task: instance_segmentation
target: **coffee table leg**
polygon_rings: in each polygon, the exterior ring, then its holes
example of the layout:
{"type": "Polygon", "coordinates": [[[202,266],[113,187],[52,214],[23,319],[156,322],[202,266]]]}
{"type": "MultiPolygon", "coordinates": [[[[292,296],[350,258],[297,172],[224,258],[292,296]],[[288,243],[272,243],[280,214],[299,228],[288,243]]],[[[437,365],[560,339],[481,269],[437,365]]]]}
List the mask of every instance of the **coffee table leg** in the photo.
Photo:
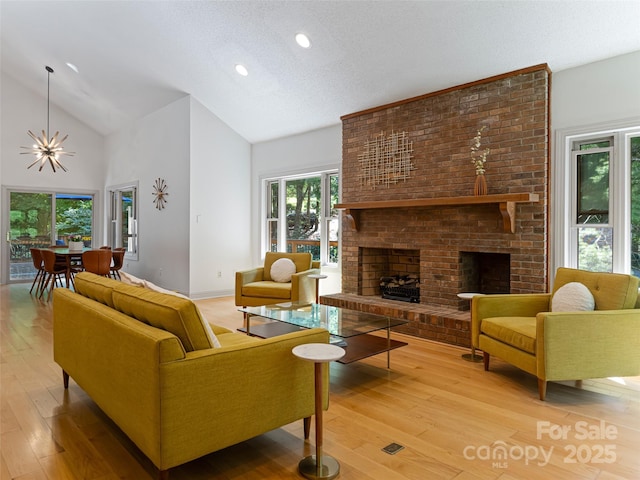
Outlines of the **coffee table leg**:
{"type": "Polygon", "coordinates": [[[390,344],[390,328],[388,325],[387,332],[387,368],[390,369],[390,349],[391,351],[390,344]]]}

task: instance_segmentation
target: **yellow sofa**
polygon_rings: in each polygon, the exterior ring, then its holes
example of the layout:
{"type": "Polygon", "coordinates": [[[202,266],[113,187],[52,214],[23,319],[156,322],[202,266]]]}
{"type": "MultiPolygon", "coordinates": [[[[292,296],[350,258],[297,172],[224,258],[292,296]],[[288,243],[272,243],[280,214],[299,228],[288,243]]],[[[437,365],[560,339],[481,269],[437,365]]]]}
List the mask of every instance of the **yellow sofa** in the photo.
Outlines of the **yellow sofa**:
{"type": "Polygon", "coordinates": [[[536,294],[488,295],[474,297],[472,303],[472,341],[474,346],[483,351],[485,371],[489,369],[489,356],[494,355],[537,377],[540,400],[545,400],[547,381],[577,380],[615,376],[634,376],[640,374],[640,312],[637,308],[639,279],[630,275],[590,272],[566,268],[558,268],[552,293],[536,294]],[[595,300],[595,309],[591,311],[563,312],[550,312],[553,295],[562,287],[571,282],[579,282],[586,286],[595,300]]]}
{"type": "MultiPolygon", "coordinates": [[[[325,329],[309,329],[268,339],[257,339],[212,324],[212,329],[221,347],[215,348],[195,304],[186,298],[157,292],[88,273],[78,273],[75,283],[76,293],[68,289],[55,289],[53,308],[54,359],[62,368],[66,388],[71,377],[122,430],[159,469],[160,478],[168,478],[168,469],[303,418],[307,439],[311,416],[314,412],[314,365],[297,358],[291,353],[294,346],[313,342],[328,343],[329,335],[325,329]]],[[[328,401],[328,392],[324,389],[325,408],[328,401]]]]}
{"type": "Polygon", "coordinates": [[[314,279],[308,275],[320,273],[320,263],[312,260],[311,253],[300,253],[266,252],[264,266],[244,271],[236,272],[235,300],[236,306],[259,306],[291,301],[310,303],[315,302],[315,293],[316,284],[314,279]],[[296,271],[291,277],[291,282],[278,282],[273,280],[270,273],[273,263],[282,258],[289,258],[295,263],[296,271]]]}

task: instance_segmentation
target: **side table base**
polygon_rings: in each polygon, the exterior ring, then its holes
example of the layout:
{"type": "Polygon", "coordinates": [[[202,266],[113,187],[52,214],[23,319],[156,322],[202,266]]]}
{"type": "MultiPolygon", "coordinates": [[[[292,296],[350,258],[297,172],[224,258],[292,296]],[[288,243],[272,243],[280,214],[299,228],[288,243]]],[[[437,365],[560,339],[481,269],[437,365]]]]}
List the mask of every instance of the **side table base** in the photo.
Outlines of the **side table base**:
{"type": "Polygon", "coordinates": [[[479,362],[483,361],[483,356],[472,353],[468,353],[470,354],[463,354],[462,357],[464,360],[474,362],[479,362]]]}
{"type": "Polygon", "coordinates": [[[339,474],[340,468],[339,462],[332,457],[325,454],[326,455],[322,455],[322,464],[319,470],[316,461],[316,455],[311,455],[306,457],[299,462],[299,473],[306,478],[313,480],[318,479],[334,479],[339,474]]]}

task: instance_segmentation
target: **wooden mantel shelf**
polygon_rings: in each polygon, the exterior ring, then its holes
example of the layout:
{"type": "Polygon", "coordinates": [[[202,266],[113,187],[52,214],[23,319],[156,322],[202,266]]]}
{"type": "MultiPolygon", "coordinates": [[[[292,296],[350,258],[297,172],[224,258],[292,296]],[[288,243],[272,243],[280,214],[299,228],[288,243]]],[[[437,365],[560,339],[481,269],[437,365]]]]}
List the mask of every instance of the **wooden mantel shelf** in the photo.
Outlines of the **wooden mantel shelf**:
{"type": "Polygon", "coordinates": [[[516,203],[535,203],[539,201],[539,194],[529,193],[517,193],[515,194],[502,194],[475,196],[446,197],[399,200],[389,200],[336,204],[334,208],[344,210],[345,216],[354,229],[358,231],[359,223],[359,211],[367,209],[396,208],[426,207],[486,204],[497,204],[503,219],[503,227],[505,232],[515,233],[516,203]]]}

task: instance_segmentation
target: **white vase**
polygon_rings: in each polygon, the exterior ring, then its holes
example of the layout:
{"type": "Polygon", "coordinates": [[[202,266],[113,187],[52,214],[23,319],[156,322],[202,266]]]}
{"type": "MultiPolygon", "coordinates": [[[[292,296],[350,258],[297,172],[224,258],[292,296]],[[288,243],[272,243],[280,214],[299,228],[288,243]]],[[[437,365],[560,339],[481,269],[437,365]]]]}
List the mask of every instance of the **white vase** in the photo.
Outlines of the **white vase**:
{"type": "Polygon", "coordinates": [[[81,241],[77,242],[69,241],[69,242],[68,246],[69,250],[82,250],[84,247],[84,243],[81,241]]]}

